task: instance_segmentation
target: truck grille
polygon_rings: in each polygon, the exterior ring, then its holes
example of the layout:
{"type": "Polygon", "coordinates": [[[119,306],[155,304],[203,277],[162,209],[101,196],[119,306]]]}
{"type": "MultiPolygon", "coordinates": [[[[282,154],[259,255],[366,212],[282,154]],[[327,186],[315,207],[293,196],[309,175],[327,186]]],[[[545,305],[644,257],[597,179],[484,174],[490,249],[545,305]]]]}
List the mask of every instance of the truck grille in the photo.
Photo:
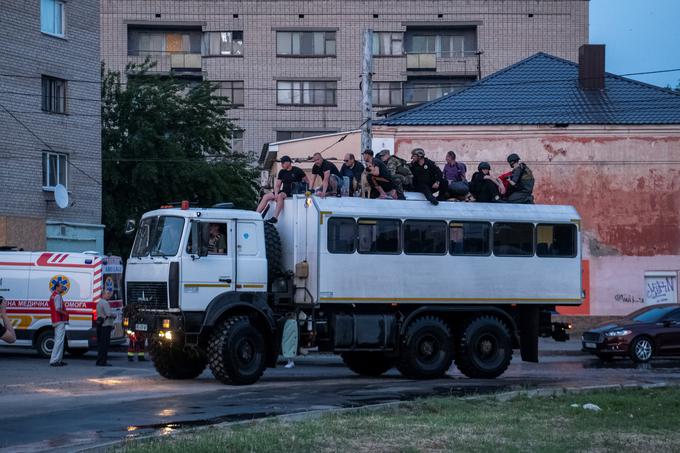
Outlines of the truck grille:
{"type": "Polygon", "coordinates": [[[596,342],[601,342],[601,334],[593,332],[586,332],[584,333],[583,334],[583,341],[596,342]]]}
{"type": "Polygon", "coordinates": [[[140,309],[161,310],[168,310],[168,304],[167,286],[166,282],[128,282],[127,287],[127,304],[136,304],[140,309]]]}

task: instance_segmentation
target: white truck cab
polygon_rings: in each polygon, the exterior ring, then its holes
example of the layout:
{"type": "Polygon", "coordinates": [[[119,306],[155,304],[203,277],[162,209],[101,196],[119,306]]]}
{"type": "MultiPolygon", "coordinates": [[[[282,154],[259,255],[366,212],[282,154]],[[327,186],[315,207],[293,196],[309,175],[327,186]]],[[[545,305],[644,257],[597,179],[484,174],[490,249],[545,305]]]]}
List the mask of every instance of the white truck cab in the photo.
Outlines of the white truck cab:
{"type": "Polygon", "coordinates": [[[130,330],[151,332],[152,358],[159,373],[169,378],[196,378],[208,364],[216,378],[226,383],[247,384],[257,381],[267,366],[275,366],[280,349],[282,326],[287,319],[298,319],[300,345],[341,354],[346,364],[358,374],[377,376],[394,366],[407,377],[423,379],[443,376],[454,359],[460,371],[471,377],[493,378],[505,372],[515,346],[520,348],[524,360],[537,361],[538,335],[568,338],[563,326],[549,320],[556,305],[578,305],[582,302],[580,217],[572,206],[558,206],[469,203],[443,203],[435,207],[417,197],[402,201],[294,195],[285,201],[285,208],[275,227],[255,212],[220,207],[204,209],[171,207],[143,214],[126,271],[127,313],[125,323],[130,330]]]}

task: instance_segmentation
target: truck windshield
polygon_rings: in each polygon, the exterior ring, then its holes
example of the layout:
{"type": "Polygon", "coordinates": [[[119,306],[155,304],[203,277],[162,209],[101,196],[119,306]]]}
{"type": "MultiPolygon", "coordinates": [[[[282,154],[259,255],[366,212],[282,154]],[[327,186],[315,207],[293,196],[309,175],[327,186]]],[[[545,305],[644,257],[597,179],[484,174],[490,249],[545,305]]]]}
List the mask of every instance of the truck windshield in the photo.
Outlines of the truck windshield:
{"type": "Polygon", "coordinates": [[[184,219],[180,217],[161,216],[147,218],[142,220],[136,236],[131,255],[132,257],[157,256],[174,256],[178,251],[184,225],[184,219]]]}

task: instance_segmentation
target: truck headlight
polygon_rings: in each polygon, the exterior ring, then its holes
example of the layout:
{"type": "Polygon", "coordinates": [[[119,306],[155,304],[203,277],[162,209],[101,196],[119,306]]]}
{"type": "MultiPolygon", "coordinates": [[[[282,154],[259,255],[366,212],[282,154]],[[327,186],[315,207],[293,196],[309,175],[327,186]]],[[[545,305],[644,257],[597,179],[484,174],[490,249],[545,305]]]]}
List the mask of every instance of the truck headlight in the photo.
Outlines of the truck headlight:
{"type": "Polygon", "coordinates": [[[605,336],[610,337],[622,337],[628,335],[632,333],[632,331],[625,329],[618,329],[620,330],[616,330],[605,333],[605,336]]]}
{"type": "Polygon", "coordinates": [[[162,323],[162,327],[165,329],[169,329],[170,327],[170,323],[171,323],[170,319],[163,319],[162,323]]]}

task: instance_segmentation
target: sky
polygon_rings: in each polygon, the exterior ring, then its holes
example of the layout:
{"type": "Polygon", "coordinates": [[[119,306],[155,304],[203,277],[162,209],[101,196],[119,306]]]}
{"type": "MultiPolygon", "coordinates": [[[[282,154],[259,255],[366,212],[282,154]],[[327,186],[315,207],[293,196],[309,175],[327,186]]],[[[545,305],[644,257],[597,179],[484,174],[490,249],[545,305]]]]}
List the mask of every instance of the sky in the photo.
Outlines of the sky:
{"type": "MultiPolygon", "coordinates": [[[[671,69],[680,69],[680,0],[590,0],[590,44],[606,44],[606,71],[616,74],[622,74],[671,69]]],[[[629,76],[634,79],[664,87],[669,85],[674,89],[680,82],[680,71],[666,73],[629,76]]]]}

